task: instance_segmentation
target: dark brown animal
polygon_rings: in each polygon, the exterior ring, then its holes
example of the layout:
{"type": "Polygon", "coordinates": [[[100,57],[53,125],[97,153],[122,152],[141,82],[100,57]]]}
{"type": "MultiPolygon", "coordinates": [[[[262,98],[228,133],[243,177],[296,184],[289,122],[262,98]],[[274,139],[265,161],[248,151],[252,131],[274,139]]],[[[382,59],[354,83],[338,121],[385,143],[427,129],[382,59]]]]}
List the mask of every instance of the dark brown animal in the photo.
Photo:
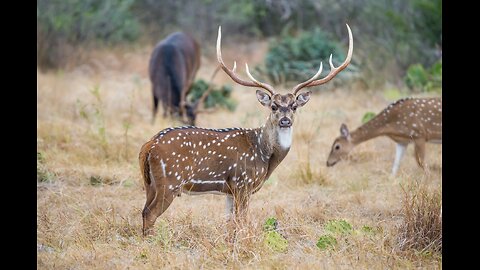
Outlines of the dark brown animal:
{"type": "Polygon", "coordinates": [[[353,37],[347,24],[350,44],[346,61],[336,69],[330,59],[331,71],[325,78],[316,80],[322,70],[322,63],[317,73],[309,80],[296,86],[291,92],[283,95],[276,92],[272,86],[258,81],[251,75],[246,64],[246,71],[251,81],[242,80],[235,73],[236,63],[231,71],[226,67],[221,57],[221,28],[219,28],[217,43],[217,58],[222,68],[235,82],[248,87],[263,88],[266,92],[257,89],[256,95],[259,102],[271,111],[263,127],[252,129],[241,128],[209,129],[190,126],[164,129],[142,146],[139,157],[140,166],[146,191],[146,202],[142,213],[144,235],[150,234],[155,221],[181,193],[198,194],[211,193],[227,195],[227,209],[230,214],[234,214],[236,221],[246,213],[250,196],[258,191],[290,150],[295,112],[309,101],[311,92],[297,93],[304,88],[322,84],[329,81],[349,64],[353,51],[353,37]]]}
{"type": "Polygon", "coordinates": [[[187,104],[186,98],[193,82],[196,74],[200,66],[200,48],[197,42],[190,36],[181,32],[176,32],[171,34],[157,44],[152,53],[149,65],[149,74],[152,86],[153,98],[153,107],[152,124],[154,121],[158,108],[158,104],[161,100],[164,111],[163,116],[174,116],[181,117],[184,122],[192,125],[195,123],[197,104],[187,104]]]}

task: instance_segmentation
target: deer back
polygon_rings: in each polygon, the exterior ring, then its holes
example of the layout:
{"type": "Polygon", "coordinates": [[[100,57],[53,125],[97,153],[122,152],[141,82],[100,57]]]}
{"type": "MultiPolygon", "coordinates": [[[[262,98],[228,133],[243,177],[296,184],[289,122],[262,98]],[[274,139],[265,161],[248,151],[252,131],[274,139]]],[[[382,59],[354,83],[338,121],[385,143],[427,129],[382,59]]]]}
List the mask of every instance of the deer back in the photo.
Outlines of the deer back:
{"type": "Polygon", "coordinates": [[[182,98],[186,97],[200,65],[200,48],[197,42],[190,36],[179,31],[168,36],[157,44],[151,56],[149,64],[149,73],[154,97],[162,102],[164,109],[170,112],[174,112],[178,111],[182,98]]]}
{"type": "Polygon", "coordinates": [[[190,126],[186,127],[170,128],[161,131],[142,147],[140,164],[147,162],[155,182],[166,185],[172,190],[179,192],[219,192],[229,194],[238,189],[258,190],[266,178],[269,165],[269,157],[265,150],[258,145],[258,130],[254,129],[235,128],[219,129],[209,129],[190,126]]]}

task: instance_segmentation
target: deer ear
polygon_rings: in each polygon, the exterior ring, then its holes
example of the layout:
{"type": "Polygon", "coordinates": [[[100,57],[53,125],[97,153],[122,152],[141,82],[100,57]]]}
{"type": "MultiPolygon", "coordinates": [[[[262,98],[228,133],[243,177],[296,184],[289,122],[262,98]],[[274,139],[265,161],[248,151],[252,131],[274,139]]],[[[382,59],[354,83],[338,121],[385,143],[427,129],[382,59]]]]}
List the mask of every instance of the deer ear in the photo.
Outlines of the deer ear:
{"type": "Polygon", "coordinates": [[[309,101],[311,93],[311,91],[306,91],[308,92],[304,92],[298,95],[296,99],[297,101],[297,105],[300,107],[304,105],[309,101]]]}
{"type": "Polygon", "coordinates": [[[347,127],[343,122],[340,129],[341,136],[342,136],[348,139],[350,136],[350,135],[349,131],[347,127]]]}
{"type": "Polygon", "coordinates": [[[271,104],[271,97],[266,93],[260,90],[256,90],[256,93],[258,101],[264,106],[265,106],[269,107],[271,104]]]}

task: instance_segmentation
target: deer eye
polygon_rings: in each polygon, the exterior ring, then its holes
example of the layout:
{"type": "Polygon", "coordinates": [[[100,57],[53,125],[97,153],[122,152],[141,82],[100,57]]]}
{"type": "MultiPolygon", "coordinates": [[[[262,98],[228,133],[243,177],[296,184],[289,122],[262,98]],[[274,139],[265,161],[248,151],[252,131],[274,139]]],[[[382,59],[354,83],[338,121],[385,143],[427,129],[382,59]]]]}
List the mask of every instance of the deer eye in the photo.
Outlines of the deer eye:
{"type": "Polygon", "coordinates": [[[278,109],[278,108],[274,103],[271,107],[272,111],[277,111],[278,109]]]}
{"type": "Polygon", "coordinates": [[[297,106],[295,104],[293,107],[292,105],[292,110],[295,112],[297,108],[297,106]]]}
{"type": "Polygon", "coordinates": [[[336,144],[334,148],[336,149],[334,150],[339,150],[340,149],[340,145],[338,144],[337,145],[336,144]]]}

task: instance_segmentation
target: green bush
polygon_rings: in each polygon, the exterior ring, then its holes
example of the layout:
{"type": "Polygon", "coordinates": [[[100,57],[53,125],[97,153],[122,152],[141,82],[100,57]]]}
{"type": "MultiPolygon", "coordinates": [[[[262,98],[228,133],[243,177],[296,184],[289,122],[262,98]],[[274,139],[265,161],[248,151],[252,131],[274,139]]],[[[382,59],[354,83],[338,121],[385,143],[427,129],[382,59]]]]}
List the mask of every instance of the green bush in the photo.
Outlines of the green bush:
{"type": "Polygon", "coordinates": [[[344,220],[329,220],[324,226],[325,230],[335,234],[347,234],[353,231],[353,228],[351,224],[344,220]]]}
{"type": "Polygon", "coordinates": [[[277,233],[277,228],[278,222],[276,218],[272,217],[269,217],[265,222],[263,226],[263,230],[265,231],[265,235],[264,242],[269,248],[275,251],[281,252],[285,252],[287,250],[288,246],[288,242],[278,231],[277,233]]]}
{"type": "Polygon", "coordinates": [[[331,235],[327,234],[326,235],[322,235],[317,242],[316,246],[321,249],[324,250],[328,248],[334,248],[337,243],[337,242],[336,238],[331,235]]]}
{"type": "Polygon", "coordinates": [[[369,121],[374,118],[376,114],[372,112],[366,112],[363,116],[361,121],[362,123],[363,124],[369,121]]]}
{"type": "MultiPolygon", "coordinates": [[[[219,88],[214,87],[210,93],[207,97],[204,102],[204,108],[211,108],[219,106],[228,109],[229,111],[233,111],[236,109],[237,103],[234,99],[231,98],[232,88],[231,86],[225,86],[225,85],[219,88]]],[[[193,84],[188,96],[187,95],[187,100],[193,103],[197,101],[208,88],[209,84],[201,79],[200,80],[196,80],[193,84]]]]}
{"type": "Polygon", "coordinates": [[[256,67],[256,71],[262,76],[266,76],[272,83],[277,84],[288,82],[293,82],[297,83],[308,79],[314,75],[318,70],[321,61],[323,62],[324,68],[322,74],[324,77],[329,71],[329,67],[328,60],[331,54],[333,54],[333,62],[336,67],[343,62],[345,58],[344,50],[340,48],[330,35],[317,28],[312,31],[302,33],[296,36],[287,35],[277,42],[271,44],[265,59],[265,67],[256,67]]]}
{"type": "Polygon", "coordinates": [[[412,65],[408,68],[404,79],[407,86],[412,90],[427,92],[440,90],[442,86],[442,61],[437,61],[429,69],[425,69],[423,65],[417,64],[412,65]]]}
{"type": "Polygon", "coordinates": [[[135,41],[139,35],[139,23],[130,10],[134,0],[107,0],[103,1],[87,0],[39,0],[37,3],[37,62],[40,67],[58,67],[66,56],[65,47],[79,45],[91,42],[110,45],[128,41],[135,41]]]}

